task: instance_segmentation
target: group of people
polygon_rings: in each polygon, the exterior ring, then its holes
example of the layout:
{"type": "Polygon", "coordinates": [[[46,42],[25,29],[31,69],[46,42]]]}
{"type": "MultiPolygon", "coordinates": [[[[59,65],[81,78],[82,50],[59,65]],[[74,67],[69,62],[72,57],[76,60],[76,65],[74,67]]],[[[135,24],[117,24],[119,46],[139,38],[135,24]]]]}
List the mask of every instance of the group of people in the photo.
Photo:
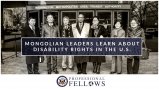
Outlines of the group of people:
{"type": "MultiPolygon", "coordinates": [[[[107,29],[102,25],[99,24],[99,18],[96,16],[94,16],[92,20],[92,24],[86,23],[84,21],[84,16],[83,14],[79,14],[77,23],[71,24],[70,25],[69,18],[70,17],[64,16],[63,18],[63,22],[62,26],[57,26],[54,22],[54,16],[50,14],[48,14],[46,20],[47,18],[47,24],[45,24],[42,26],[42,30],[40,35],[40,30],[36,27],[35,26],[36,20],[33,18],[29,18],[28,20],[28,24],[22,32],[22,37],[66,37],[83,38],[94,37],[99,38],[108,37],[109,35],[108,29],[107,29]]],[[[76,63],[77,69],[77,74],[87,74],[87,70],[86,72],[87,66],[87,62],[92,62],[93,67],[92,68],[92,72],[98,74],[100,74],[100,71],[101,63],[105,62],[105,57],[104,55],[102,56],[62,56],[62,70],[66,72],[67,68],[71,70],[74,70],[74,62],[76,63]],[[68,59],[68,66],[66,63],[68,59]]],[[[144,30],[141,28],[140,28],[138,20],[136,18],[132,18],[130,22],[130,26],[126,33],[122,28],[122,22],[119,20],[118,20],[114,23],[114,27],[111,31],[111,37],[118,37],[116,38],[123,37],[141,37],[143,42],[145,41],[145,37],[144,30]]],[[[26,62],[27,66],[28,74],[40,74],[39,71],[39,56],[26,56],[26,62]]],[[[127,59],[127,73],[130,74],[136,74],[138,73],[140,61],[139,56],[128,56],[127,59]]],[[[115,74],[113,73],[121,74],[122,72],[122,56],[112,56],[112,61],[110,74],[115,74]]],[[[53,72],[56,74],[60,73],[59,72],[57,69],[57,56],[45,56],[45,58],[47,61],[47,68],[48,74],[51,74],[53,72]]]]}

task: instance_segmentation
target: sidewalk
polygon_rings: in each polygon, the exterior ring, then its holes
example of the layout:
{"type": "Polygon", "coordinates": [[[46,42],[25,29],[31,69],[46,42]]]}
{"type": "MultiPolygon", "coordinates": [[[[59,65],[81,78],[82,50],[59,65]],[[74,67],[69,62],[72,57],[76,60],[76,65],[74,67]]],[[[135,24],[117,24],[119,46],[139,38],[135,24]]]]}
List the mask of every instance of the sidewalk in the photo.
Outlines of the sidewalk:
{"type": "MultiPolygon", "coordinates": [[[[5,64],[1,64],[1,73],[4,74],[27,74],[27,71],[25,61],[25,57],[23,56],[19,56],[21,55],[19,52],[18,57],[16,57],[14,56],[4,60],[5,64]]],[[[151,52],[150,54],[150,58],[147,60],[142,60],[140,61],[140,65],[139,74],[158,74],[158,53],[156,52],[151,52]]],[[[110,73],[111,63],[111,56],[107,56],[106,58],[106,62],[104,63],[102,63],[101,68],[101,74],[108,74],[110,73]]],[[[62,72],[61,65],[61,58],[59,55],[58,60],[58,69],[60,74],[75,74],[77,73],[77,69],[75,64],[74,67],[75,65],[75,69],[74,71],[70,71],[69,69],[64,72],[63,70],[62,72]]],[[[40,63],[39,68],[40,73],[43,74],[47,74],[46,60],[45,59],[44,63],[40,63]]],[[[126,74],[127,72],[126,62],[126,58],[124,56],[123,63],[123,74],[126,74]]],[[[87,66],[87,72],[88,74],[92,74],[92,63],[89,62],[87,66]]],[[[3,58],[7,58],[6,57],[16,54],[13,52],[3,52],[2,55],[3,53],[3,58]]]]}

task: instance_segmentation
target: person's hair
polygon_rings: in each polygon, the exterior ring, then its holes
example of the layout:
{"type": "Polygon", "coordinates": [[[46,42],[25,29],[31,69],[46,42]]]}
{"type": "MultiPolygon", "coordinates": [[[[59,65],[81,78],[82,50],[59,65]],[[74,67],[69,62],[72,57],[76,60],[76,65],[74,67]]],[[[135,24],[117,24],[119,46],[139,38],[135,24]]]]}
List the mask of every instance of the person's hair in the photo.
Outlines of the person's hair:
{"type": "Polygon", "coordinates": [[[69,21],[69,17],[68,16],[64,16],[63,19],[68,19],[69,21]]]}
{"type": "Polygon", "coordinates": [[[80,14],[77,16],[82,15],[83,17],[84,19],[84,15],[82,14],[80,14]]]}
{"type": "Polygon", "coordinates": [[[51,16],[54,18],[54,16],[50,13],[48,13],[46,17],[51,16]]]}
{"type": "MultiPolygon", "coordinates": [[[[69,21],[69,17],[68,16],[64,16],[63,19],[64,21],[64,19],[68,19],[69,21]]],[[[70,25],[70,22],[67,24],[70,25]]],[[[63,21],[62,26],[64,23],[63,21]]]]}
{"type": "Polygon", "coordinates": [[[98,16],[94,16],[92,20],[92,22],[94,18],[97,18],[99,22],[99,17],[98,16]]]}
{"type": "Polygon", "coordinates": [[[57,26],[57,22],[56,24],[54,17],[51,13],[48,13],[46,17],[46,20],[48,16],[52,16],[54,20],[53,22],[54,26],[57,26]]]}
{"type": "Polygon", "coordinates": [[[29,17],[28,21],[32,20],[30,19],[36,19],[32,17],[29,17]]]}
{"type": "Polygon", "coordinates": [[[133,17],[132,19],[131,17],[130,23],[131,23],[133,19],[138,25],[140,25],[139,20],[138,21],[137,17],[133,17]]]}
{"type": "Polygon", "coordinates": [[[115,25],[118,21],[121,25],[122,28],[122,21],[120,20],[116,20],[114,23],[113,29],[114,27],[115,29],[115,25]]]}
{"type": "Polygon", "coordinates": [[[96,18],[97,18],[99,22],[99,17],[97,16],[92,16],[94,17],[90,20],[92,20],[91,25],[93,24],[93,19],[96,18]]]}

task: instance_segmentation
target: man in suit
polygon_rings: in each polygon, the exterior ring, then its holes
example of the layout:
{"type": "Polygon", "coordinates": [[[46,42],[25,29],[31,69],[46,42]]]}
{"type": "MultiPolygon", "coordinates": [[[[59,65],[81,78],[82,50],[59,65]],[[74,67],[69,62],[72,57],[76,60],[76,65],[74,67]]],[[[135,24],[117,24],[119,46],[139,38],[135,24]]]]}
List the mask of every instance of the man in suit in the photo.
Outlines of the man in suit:
{"type": "MultiPolygon", "coordinates": [[[[47,17],[47,24],[44,24],[42,27],[42,37],[60,37],[60,34],[58,26],[54,23],[54,18],[52,14],[48,14],[47,17]]],[[[59,73],[57,69],[57,56],[46,56],[47,62],[47,66],[48,74],[51,74],[52,72],[52,71],[56,74],[58,74],[59,73]],[[53,67],[52,65],[53,63],[53,67]]]]}
{"type": "MultiPolygon", "coordinates": [[[[22,30],[22,35],[21,33],[22,37],[40,37],[40,32],[38,28],[36,27],[35,26],[36,20],[35,19],[31,17],[30,19],[29,17],[28,23],[25,28],[26,29],[22,30]]],[[[40,74],[39,71],[39,56],[26,56],[26,62],[27,66],[28,74],[40,74]]]]}
{"type": "MultiPolygon", "coordinates": [[[[76,38],[87,38],[89,36],[90,24],[84,22],[84,15],[83,14],[79,14],[78,18],[78,22],[74,24],[72,24],[73,37],[74,36],[76,38]]],[[[88,74],[86,72],[87,62],[89,61],[89,57],[87,56],[74,56],[74,61],[75,61],[77,65],[78,73],[76,74],[82,74],[80,73],[84,74],[88,74]]]]}

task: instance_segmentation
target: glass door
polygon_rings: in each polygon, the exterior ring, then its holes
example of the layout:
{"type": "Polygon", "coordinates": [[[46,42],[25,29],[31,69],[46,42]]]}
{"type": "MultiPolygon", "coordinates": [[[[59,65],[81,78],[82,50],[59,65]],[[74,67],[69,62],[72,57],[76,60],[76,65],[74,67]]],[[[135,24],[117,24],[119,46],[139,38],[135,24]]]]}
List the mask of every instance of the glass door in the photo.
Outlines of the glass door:
{"type": "Polygon", "coordinates": [[[71,24],[76,23],[77,11],[61,11],[61,26],[63,22],[63,17],[65,16],[69,17],[70,23],[71,24]]]}
{"type": "Polygon", "coordinates": [[[92,23],[92,19],[94,15],[94,11],[92,10],[80,10],[82,11],[78,11],[78,15],[81,14],[83,14],[85,18],[85,22],[92,24],[90,23],[92,23]]]}
{"type": "Polygon", "coordinates": [[[40,22],[39,15],[39,11],[29,11],[28,14],[28,20],[30,17],[35,18],[36,22],[35,26],[40,28],[40,22]]]}
{"type": "Polygon", "coordinates": [[[111,30],[113,26],[112,23],[112,11],[99,10],[99,12],[98,10],[96,14],[99,18],[99,23],[105,27],[105,29],[107,29],[109,33],[109,37],[110,36],[111,30]]]}
{"type": "Polygon", "coordinates": [[[94,11],[92,10],[87,11],[89,10],[81,10],[77,11],[61,11],[61,26],[63,21],[62,22],[62,18],[65,16],[68,16],[70,20],[71,25],[72,24],[77,22],[77,18],[79,14],[83,14],[85,17],[85,22],[92,24],[90,23],[92,23],[92,19],[94,15],[94,11]]]}
{"type": "Polygon", "coordinates": [[[129,12],[127,11],[114,11],[114,21],[113,19],[114,23],[116,20],[121,20],[122,24],[122,28],[126,31],[127,27],[128,29],[129,23],[129,12]]]}
{"type": "Polygon", "coordinates": [[[48,14],[52,14],[54,18],[54,23],[57,25],[59,25],[59,16],[58,11],[46,10],[44,10],[43,13],[43,24],[46,24],[47,23],[46,18],[48,14]]]}

